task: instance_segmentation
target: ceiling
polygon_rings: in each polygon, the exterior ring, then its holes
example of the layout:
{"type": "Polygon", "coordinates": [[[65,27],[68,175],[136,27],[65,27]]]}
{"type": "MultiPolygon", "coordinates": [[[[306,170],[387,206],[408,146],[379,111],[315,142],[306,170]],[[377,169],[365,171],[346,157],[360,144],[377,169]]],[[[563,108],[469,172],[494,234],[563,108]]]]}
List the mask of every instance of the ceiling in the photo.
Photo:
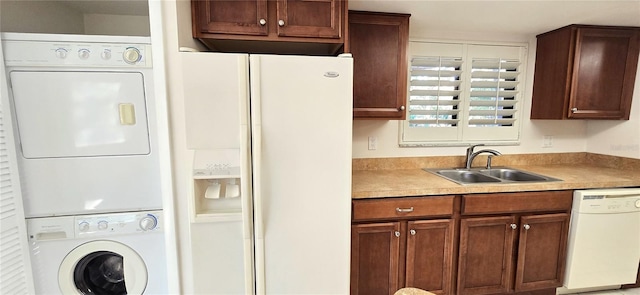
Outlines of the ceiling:
{"type": "Polygon", "coordinates": [[[640,0],[602,0],[580,1],[569,0],[557,1],[544,1],[540,0],[530,1],[513,0],[491,1],[480,0],[470,1],[462,1],[452,0],[444,1],[422,0],[349,0],[349,9],[354,10],[406,13],[411,14],[410,23],[410,37],[429,37],[444,32],[454,32],[500,34],[505,34],[525,36],[532,36],[564,26],[571,24],[615,25],[619,26],[640,26],[640,0]]]}

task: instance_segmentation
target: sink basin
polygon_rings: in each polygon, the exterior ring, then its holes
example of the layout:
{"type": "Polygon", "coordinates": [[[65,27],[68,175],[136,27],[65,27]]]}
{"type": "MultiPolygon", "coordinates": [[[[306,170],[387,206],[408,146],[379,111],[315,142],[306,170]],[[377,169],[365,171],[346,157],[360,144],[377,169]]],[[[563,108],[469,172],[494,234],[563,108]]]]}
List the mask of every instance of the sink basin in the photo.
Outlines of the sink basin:
{"type": "Polygon", "coordinates": [[[546,181],[550,178],[539,175],[536,175],[518,170],[507,168],[501,168],[497,169],[493,169],[481,170],[480,172],[494,177],[506,180],[513,181],[523,181],[527,182],[534,181],[546,181]]]}
{"type": "Polygon", "coordinates": [[[433,173],[451,181],[461,184],[475,184],[490,183],[495,184],[542,182],[560,181],[562,180],[516,169],[505,167],[498,167],[490,169],[479,168],[467,169],[457,169],[453,168],[445,169],[424,169],[425,171],[433,173]]]}
{"type": "Polygon", "coordinates": [[[479,183],[496,182],[500,182],[500,180],[486,175],[475,171],[459,170],[442,170],[435,172],[438,174],[446,178],[454,181],[460,183],[479,183]]]}

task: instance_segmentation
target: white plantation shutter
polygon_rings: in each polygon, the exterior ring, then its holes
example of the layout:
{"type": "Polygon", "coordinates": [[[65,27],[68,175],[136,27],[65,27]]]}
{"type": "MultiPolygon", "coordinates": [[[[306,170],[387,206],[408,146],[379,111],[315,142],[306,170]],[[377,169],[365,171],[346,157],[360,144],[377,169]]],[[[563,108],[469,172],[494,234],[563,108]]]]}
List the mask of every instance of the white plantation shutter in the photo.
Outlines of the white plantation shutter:
{"type": "Polygon", "coordinates": [[[463,144],[477,142],[505,142],[514,143],[519,140],[521,95],[523,87],[524,76],[522,72],[526,50],[525,46],[456,44],[421,42],[410,42],[410,55],[408,113],[407,120],[401,124],[400,145],[463,144]]]}
{"type": "Polygon", "coordinates": [[[10,117],[8,111],[7,87],[2,58],[2,53],[0,48],[0,89],[1,93],[0,108],[0,294],[34,294],[27,240],[26,229],[17,169],[10,117]]]}

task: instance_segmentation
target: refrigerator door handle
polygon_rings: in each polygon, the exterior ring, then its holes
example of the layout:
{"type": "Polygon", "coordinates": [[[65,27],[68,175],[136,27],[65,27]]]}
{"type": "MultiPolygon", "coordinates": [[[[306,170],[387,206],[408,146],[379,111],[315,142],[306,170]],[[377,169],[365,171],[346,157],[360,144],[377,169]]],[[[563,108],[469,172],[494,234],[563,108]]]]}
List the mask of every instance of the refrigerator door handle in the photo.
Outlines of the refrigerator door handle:
{"type": "MultiPolygon", "coordinates": [[[[254,220],[253,216],[252,183],[251,130],[250,126],[249,85],[246,83],[240,83],[239,87],[240,107],[240,142],[241,178],[241,192],[244,246],[245,291],[245,295],[255,294],[255,272],[254,265],[255,261],[254,248],[254,220]]],[[[249,81],[248,55],[242,55],[238,57],[239,74],[238,81],[249,81]]]]}
{"type": "Polygon", "coordinates": [[[261,72],[260,65],[260,57],[256,55],[250,55],[250,67],[251,97],[250,101],[251,107],[252,157],[253,189],[254,221],[255,243],[255,265],[256,295],[266,294],[265,279],[264,235],[263,212],[261,189],[261,176],[262,150],[261,108],[261,86],[259,77],[261,72]]]}

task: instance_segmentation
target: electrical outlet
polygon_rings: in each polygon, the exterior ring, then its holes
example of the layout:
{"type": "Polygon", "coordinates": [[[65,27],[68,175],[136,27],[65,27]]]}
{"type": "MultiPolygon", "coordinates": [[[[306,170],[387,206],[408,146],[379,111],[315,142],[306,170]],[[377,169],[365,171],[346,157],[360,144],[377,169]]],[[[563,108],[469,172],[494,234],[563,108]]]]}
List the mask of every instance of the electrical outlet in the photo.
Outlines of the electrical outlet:
{"type": "Polygon", "coordinates": [[[377,148],[377,137],[368,137],[368,150],[376,150],[377,148]]]}
{"type": "Polygon", "coordinates": [[[554,136],[552,135],[544,135],[543,138],[543,142],[542,147],[545,148],[552,148],[553,146],[554,136]]]}

